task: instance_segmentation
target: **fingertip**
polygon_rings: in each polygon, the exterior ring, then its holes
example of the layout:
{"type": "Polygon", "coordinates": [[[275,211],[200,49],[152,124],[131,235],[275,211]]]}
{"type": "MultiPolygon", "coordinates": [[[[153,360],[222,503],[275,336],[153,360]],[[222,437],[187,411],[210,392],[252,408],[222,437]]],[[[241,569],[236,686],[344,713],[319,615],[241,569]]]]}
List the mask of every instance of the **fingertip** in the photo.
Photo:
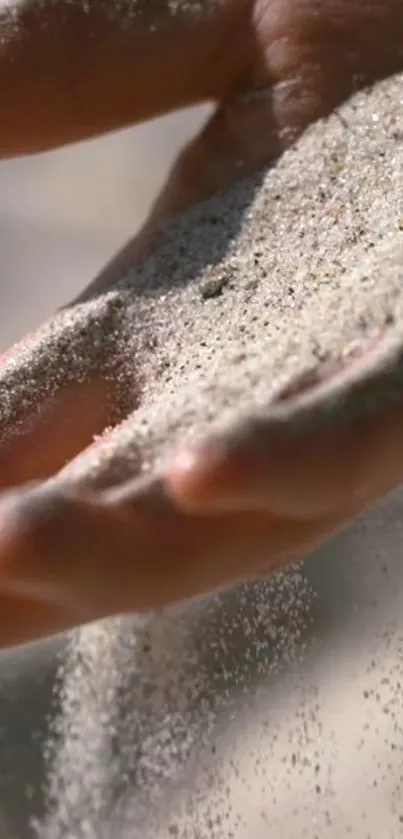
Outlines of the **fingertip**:
{"type": "Polygon", "coordinates": [[[186,448],[178,454],[171,464],[167,477],[169,488],[174,497],[176,502],[180,507],[195,510],[200,507],[204,510],[221,511],[232,509],[240,502],[241,506],[245,507],[245,499],[242,489],[243,485],[247,487],[246,498],[250,487],[250,476],[244,462],[244,458],[240,457],[237,451],[228,452],[225,447],[218,444],[191,446],[186,448]]]}

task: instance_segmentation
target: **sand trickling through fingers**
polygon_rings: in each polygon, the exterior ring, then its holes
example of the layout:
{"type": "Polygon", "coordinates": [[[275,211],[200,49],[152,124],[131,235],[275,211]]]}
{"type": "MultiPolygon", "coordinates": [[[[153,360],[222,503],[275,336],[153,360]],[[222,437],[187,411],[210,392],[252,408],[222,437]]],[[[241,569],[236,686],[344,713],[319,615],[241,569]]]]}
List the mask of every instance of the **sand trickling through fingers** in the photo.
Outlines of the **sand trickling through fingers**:
{"type": "MultiPolygon", "coordinates": [[[[403,77],[398,77],[357,96],[337,114],[313,127],[272,169],[238,185],[168,225],[151,255],[114,290],[121,302],[120,362],[122,371],[140,370],[140,407],[95,449],[66,470],[66,479],[90,482],[108,474],[111,481],[154,469],[184,438],[266,409],[275,393],[296,376],[328,359],[343,360],[349,353],[369,347],[386,330],[403,322],[403,77]]],[[[258,813],[247,819],[243,801],[232,793],[233,783],[248,785],[236,748],[219,746],[218,733],[235,718],[248,725],[270,674],[302,656],[313,595],[301,571],[296,569],[277,577],[169,614],[141,621],[114,621],[77,632],[60,674],[62,713],[57,724],[57,745],[49,760],[49,816],[40,831],[41,839],[185,839],[225,839],[256,835],[258,813]]],[[[313,748],[321,734],[320,705],[312,685],[300,683],[300,716],[296,716],[291,750],[298,765],[298,747],[313,748]]],[[[271,797],[270,778],[258,773],[275,749],[275,723],[259,722],[258,748],[253,757],[257,775],[267,787],[266,832],[275,824],[275,802],[271,797]]],[[[315,758],[299,770],[310,776],[315,790],[315,758]]]]}

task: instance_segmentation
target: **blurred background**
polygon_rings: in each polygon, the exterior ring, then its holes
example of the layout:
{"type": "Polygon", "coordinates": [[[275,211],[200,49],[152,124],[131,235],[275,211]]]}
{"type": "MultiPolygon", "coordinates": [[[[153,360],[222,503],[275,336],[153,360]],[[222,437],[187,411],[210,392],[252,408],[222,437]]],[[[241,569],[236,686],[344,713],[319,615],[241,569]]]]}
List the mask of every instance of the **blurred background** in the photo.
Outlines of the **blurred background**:
{"type": "Polygon", "coordinates": [[[211,110],[208,105],[92,141],[30,158],[22,158],[0,163],[0,352],[28,331],[35,327],[59,305],[75,295],[127,239],[131,236],[142,221],[181,145],[196,132],[211,110]]]}

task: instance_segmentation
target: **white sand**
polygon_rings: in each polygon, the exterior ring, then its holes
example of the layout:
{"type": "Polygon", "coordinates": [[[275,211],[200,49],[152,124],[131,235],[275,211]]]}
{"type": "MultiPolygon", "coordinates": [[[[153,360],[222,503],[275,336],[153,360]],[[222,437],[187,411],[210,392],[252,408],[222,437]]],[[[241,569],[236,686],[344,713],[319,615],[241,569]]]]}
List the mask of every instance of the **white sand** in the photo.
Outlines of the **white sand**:
{"type": "MultiPolygon", "coordinates": [[[[382,532],[393,525],[381,514],[366,534],[363,524],[356,525],[362,541],[361,585],[380,596],[378,607],[356,624],[356,647],[341,668],[337,652],[345,654],[348,642],[329,651],[318,642],[319,677],[312,650],[303,668],[305,629],[316,609],[312,591],[300,571],[144,623],[117,621],[85,629],[75,636],[60,675],[62,712],[56,724],[61,740],[49,776],[51,812],[38,834],[49,839],[170,839],[235,839],[354,836],[358,839],[401,836],[399,777],[403,742],[400,722],[401,666],[400,596],[401,528],[396,514],[394,554],[382,552],[382,532]],[[272,678],[290,661],[296,667],[278,687],[272,678]],[[395,591],[387,625],[381,597],[395,591]],[[368,549],[375,561],[370,575],[364,557],[368,549]],[[343,674],[350,689],[336,687],[343,674]],[[366,640],[366,654],[360,659],[359,648],[366,640]]],[[[336,117],[312,130],[258,186],[249,182],[170,227],[159,250],[104,304],[113,308],[120,296],[128,306],[116,315],[126,327],[124,346],[117,347],[123,365],[141,372],[142,407],[100,447],[96,457],[76,465],[70,476],[97,475],[112,464],[127,477],[159,457],[184,429],[201,429],[211,418],[261,408],[284,381],[327,355],[342,356],[358,343],[364,347],[402,316],[402,274],[399,259],[391,270],[374,270],[367,254],[391,238],[400,254],[403,82],[399,77],[342,109],[347,127],[336,117]],[[206,262],[213,266],[208,276],[231,272],[219,298],[201,299],[200,288],[206,277],[206,262]]],[[[88,317],[84,308],[68,315],[70,335],[88,317]]],[[[354,620],[355,604],[345,597],[343,619],[347,633],[354,620]]],[[[326,607],[333,607],[332,589],[326,607]]]]}
{"type": "MultiPolygon", "coordinates": [[[[353,351],[367,348],[392,325],[403,334],[403,200],[401,186],[403,171],[403,76],[378,86],[372,94],[362,93],[328,120],[310,130],[269,173],[248,180],[169,225],[151,255],[103,301],[118,309],[116,347],[120,376],[140,405],[127,422],[98,447],[96,457],[81,458],[68,473],[87,478],[89,474],[129,477],[156,465],[160,457],[170,453],[186,434],[201,434],[211,424],[220,426],[266,412],[281,387],[300,374],[330,359],[342,360],[353,351]]],[[[85,320],[84,310],[79,307],[70,317],[85,320]]],[[[103,298],[90,305],[98,311],[103,298]]]]}

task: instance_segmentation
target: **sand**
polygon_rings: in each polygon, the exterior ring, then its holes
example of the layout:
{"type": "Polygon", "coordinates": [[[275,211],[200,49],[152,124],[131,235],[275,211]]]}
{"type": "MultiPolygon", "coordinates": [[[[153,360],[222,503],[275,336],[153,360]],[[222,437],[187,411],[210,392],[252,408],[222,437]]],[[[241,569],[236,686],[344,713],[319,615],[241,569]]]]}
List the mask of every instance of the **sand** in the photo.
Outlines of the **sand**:
{"type": "MultiPolygon", "coordinates": [[[[103,325],[114,319],[106,341],[124,384],[135,381],[134,410],[126,422],[65,471],[65,481],[112,481],[154,471],[185,434],[200,435],[256,417],[271,420],[276,394],[306,370],[372,347],[374,340],[392,329],[392,358],[399,359],[403,307],[402,172],[403,77],[399,77],[357,97],[328,120],[312,128],[274,169],[247,181],[168,226],[152,254],[111,292],[67,311],[31,345],[22,361],[9,361],[10,410],[16,410],[18,387],[34,405],[39,401],[46,368],[59,373],[56,388],[76,353],[76,375],[87,375],[99,358],[74,344],[80,334],[89,347],[95,334],[102,348],[103,325]],[[38,373],[36,399],[22,377],[28,361],[38,373]],[[45,351],[51,337],[53,352],[50,362],[45,351]]],[[[48,818],[37,830],[42,839],[144,839],[285,836],[295,814],[296,820],[287,835],[322,835],[338,837],[352,832],[334,796],[332,774],[339,759],[330,728],[322,742],[324,718],[314,680],[302,679],[297,668],[288,685],[293,723],[285,743],[278,747],[276,692],[271,682],[271,717],[267,720],[268,681],[286,665],[304,660],[306,631],[313,607],[311,590],[301,569],[159,617],[102,623],[74,635],[60,675],[56,747],[48,742],[48,818]],[[277,796],[285,787],[291,792],[284,817],[277,796]]],[[[376,398],[387,398],[401,385],[396,364],[384,392],[376,388],[376,398]]],[[[388,797],[386,808],[393,816],[388,835],[400,835],[398,805],[388,797]]],[[[376,836],[358,811],[354,824],[356,838],[376,836]]],[[[368,410],[367,390],[362,405],[368,410]]]]}
{"type": "MultiPolygon", "coordinates": [[[[122,426],[99,444],[96,454],[81,459],[66,471],[76,480],[109,475],[115,480],[158,469],[160,463],[187,437],[202,436],[217,429],[246,426],[255,419],[270,422],[279,393],[308,371],[320,378],[330,360],[343,365],[350,356],[370,349],[379,337],[391,332],[392,355],[399,358],[403,325],[403,203],[401,184],[403,172],[403,76],[379,85],[371,94],[361,93],[329,119],[311,128],[274,168],[236,186],[168,225],[150,255],[107,295],[88,306],[119,305],[116,349],[122,381],[129,382],[135,370],[137,409],[122,426]]],[[[372,388],[375,402],[400,393],[400,365],[381,391],[379,380],[355,398],[355,409],[368,410],[372,388]]],[[[78,307],[75,316],[78,322],[86,313],[78,307]]]]}
{"type": "MultiPolygon", "coordinates": [[[[247,180],[168,224],[147,257],[108,292],[66,310],[3,367],[0,385],[2,408],[0,427],[17,429],[23,413],[39,411],[44,401],[69,381],[84,380],[100,370],[120,385],[127,421],[97,445],[96,453],[77,460],[66,472],[66,480],[109,483],[158,471],[160,464],[187,437],[202,436],[220,428],[230,430],[276,419],[276,401],[283,390],[308,371],[319,379],[329,360],[343,364],[350,355],[370,349],[379,337],[391,332],[393,375],[371,380],[364,394],[358,387],[349,403],[343,390],[341,409],[368,410],[372,390],[375,402],[399,396],[401,333],[403,326],[403,200],[401,190],[403,167],[402,119],[403,77],[379,84],[371,94],[361,93],[334,115],[310,129],[273,169],[247,180]]],[[[334,391],[331,415],[335,421],[334,391]]]]}

